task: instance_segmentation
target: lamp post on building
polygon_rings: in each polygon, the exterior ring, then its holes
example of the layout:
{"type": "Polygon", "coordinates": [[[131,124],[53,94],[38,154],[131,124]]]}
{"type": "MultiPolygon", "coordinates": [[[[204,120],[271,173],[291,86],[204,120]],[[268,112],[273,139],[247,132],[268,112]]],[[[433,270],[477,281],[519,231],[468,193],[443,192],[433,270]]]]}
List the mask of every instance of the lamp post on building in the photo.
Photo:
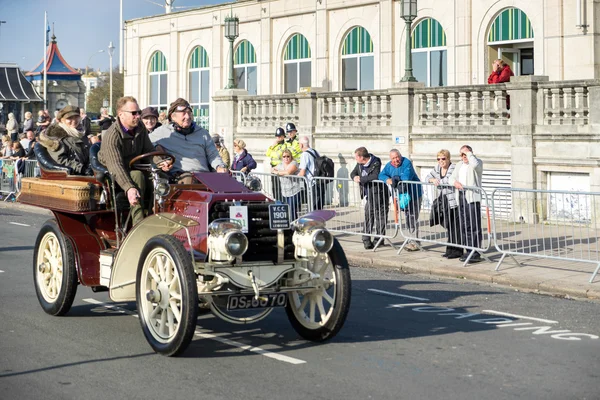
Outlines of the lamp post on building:
{"type": "Polygon", "coordinates": [[[113,43],[112,40],[109,44],[108,48],[109,56],[109,72],[110,76],[109,81],[110,81],[110,85],[109,104],[110,102],[109,109],[110,109],[109,114],[112,115],[113,109],[113,58],[113,54],[115,47],[114,48],[113,43]]]}
{"type": "Polygon", "coordinates": [[[411,34],[411,26],[412,22],[417,16],[417,0],[401,0],[401,18],[405,20],[406,24],[406,44],[405,67],[405,72],[404,76],[401,80],[401,82],[415,82],[418,80],[413,76],[412,69],[411,34]]]}
{"type": "Polygon", "coordinates": [[[230,47],[229,68],[230,66],[228,83],[225,89],[231,89],[235,88],[234,75],[234,58],[233,53],[234,49],[233,44],[235,40],[239,35],[239,21],[238,16],[234,17],[232,12],[231,15],[225,18],[225,36],[230,42],[230,47]]]}

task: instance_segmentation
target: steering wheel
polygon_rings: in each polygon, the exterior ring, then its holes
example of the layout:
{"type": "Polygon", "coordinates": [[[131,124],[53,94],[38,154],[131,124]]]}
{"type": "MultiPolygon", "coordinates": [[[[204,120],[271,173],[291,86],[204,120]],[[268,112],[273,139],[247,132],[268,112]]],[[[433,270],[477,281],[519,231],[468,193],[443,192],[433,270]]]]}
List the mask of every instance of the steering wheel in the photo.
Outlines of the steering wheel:
{"type": "Polygon", "coordinates": [[[151,171],[151,164],[145,164],[135,165],[136,162],[142,159],[149,157],[155,157],[160,156],[170,160],[173,164],[175,161],[175,157],[171,154],[164,151],[155,151],[139,155],[133,158],[129,163],[130,169],[134,169],[144,171],[151,171]]]}

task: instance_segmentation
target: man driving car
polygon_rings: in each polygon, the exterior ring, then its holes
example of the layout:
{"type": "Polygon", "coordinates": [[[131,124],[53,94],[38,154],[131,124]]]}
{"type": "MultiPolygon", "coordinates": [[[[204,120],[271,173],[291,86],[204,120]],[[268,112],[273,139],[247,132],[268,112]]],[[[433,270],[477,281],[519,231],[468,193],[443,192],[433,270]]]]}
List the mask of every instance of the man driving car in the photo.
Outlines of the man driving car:
{"type": "MultiPolygon", "coordinates": [[[[129,162],[137,156],[155,151],[146,129],[141,121],[141,112],[136,99],[130,96],[126,96],[119,99],[116,104],[117,112],[117,119],[104,134],[101,148],[98,154],[99,161],[105,165],[111,175],[126,194],[131,207],[130,213],[133,225],[144,219],[144,201],[151,196],[146,192],[152,188],[143,172],[129,167],[129,162]]],[[[168,171],[171,167],[170,163],[163,162],[158,165],[164,171],[168,171]]]]}

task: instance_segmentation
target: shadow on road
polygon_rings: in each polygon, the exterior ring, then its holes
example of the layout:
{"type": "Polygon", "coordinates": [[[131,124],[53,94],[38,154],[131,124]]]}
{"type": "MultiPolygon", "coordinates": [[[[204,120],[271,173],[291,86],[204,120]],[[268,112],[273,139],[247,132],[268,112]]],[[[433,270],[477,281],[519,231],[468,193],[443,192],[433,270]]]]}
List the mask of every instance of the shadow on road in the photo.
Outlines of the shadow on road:
{"type": "Polygon", "coordinates": [[[34,248],[34,246],[15,246],[11,247],[0,247],[0,252],[14,251],[29,250],[33,250],[34,248]]]}

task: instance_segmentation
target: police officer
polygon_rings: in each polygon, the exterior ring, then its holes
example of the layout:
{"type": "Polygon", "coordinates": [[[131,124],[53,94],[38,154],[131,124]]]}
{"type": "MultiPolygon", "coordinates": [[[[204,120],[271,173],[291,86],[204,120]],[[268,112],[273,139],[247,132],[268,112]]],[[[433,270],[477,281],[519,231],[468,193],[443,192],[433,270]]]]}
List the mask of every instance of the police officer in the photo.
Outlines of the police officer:
{"type": "MultiPolygon", "coordinates": [[[[282,155],[283,151],[287,149],[287,144],[285,142],[285,132],[283,128],[279,127],[276,130],[275,135],[276,141],[267,149],[266,155],[270,160],[270,164],[271,168],[278,166],[282,161],[282,155]]],[[[276,200],[282,200],[281,191],[279,180],[277,176],[272,176],[271,178],[273,190],[273,195],[276,200]]]]}
{"type": "Polygon", "coordinates": [[[294,159],[298,164],[300,161],[300,157],[302,152],[298,137],[297,136],[297,130],[294,123],[290,122],[286,124],[286,132],[288,136],[286,143],[288,148],[292,153],[294,159]]]}

